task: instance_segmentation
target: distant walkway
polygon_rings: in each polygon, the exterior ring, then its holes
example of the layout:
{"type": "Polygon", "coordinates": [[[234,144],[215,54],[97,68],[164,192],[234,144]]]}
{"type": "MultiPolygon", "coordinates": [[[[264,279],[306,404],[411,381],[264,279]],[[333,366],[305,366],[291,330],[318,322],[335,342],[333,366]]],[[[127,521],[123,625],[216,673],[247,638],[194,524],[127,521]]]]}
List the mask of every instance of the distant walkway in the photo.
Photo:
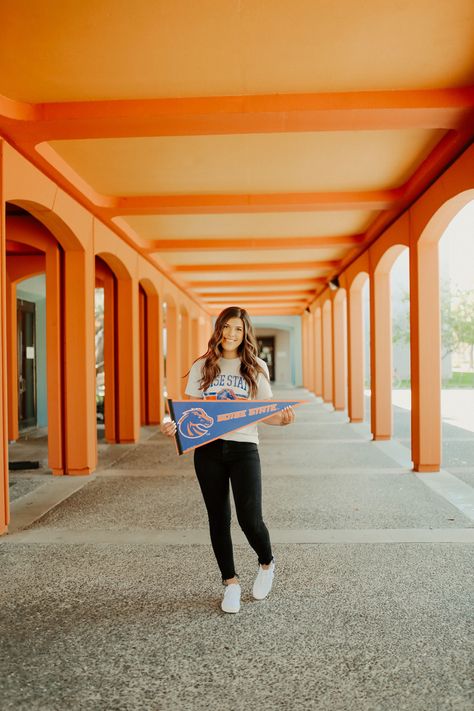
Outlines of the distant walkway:
{"type": "MultiPolygon", "coordinates": [[[[464,389],[443,389],[441,392],[441,413],[443,421],[455,426],[474,432],[474,389],[462,388],[464,389]]],[[[392,394],[393,404],[401,408],[411,410],[411,390],[394,390],[392,394]]]]}
{"type": "Polygon", "coordinates": [[[250,591],[256,568],[255,556],[236,529],[236,558],[244,592],[241,612],[233,617],[220,612],[221,585],[208,540],[206,517],[189,456],[177,457],[172,444],[150,428],[140,444],[112,447],[94,476],[56,479],[17,498],[16,518],[39,497],[69,484],[77,489],[31,527],[0,539],[2,578],[0,632],[3,641],[0,668],[1,711],[221,711],[226,708],[236,711],[400,711],[472,711],[472,558],[474,538],[474,472],[471,458],[463,464],[464,452],[474,447],[474,434],[448,426],[446,437],[452,443],[441,475],[416,475],[409,470],[404,435],[409,427],[409,413],[397,409],[396,425],[398,441],[371,443],[366,425],[349,425],[345,413],[336,413],[304,391],[284,390],[280,397],[308,398],[310,403],[298,409],[297,424],[286,428],[260,426],[265,518],[271,530],[277,564],[276,588],[265,602],[252,601],[250,591]]]}

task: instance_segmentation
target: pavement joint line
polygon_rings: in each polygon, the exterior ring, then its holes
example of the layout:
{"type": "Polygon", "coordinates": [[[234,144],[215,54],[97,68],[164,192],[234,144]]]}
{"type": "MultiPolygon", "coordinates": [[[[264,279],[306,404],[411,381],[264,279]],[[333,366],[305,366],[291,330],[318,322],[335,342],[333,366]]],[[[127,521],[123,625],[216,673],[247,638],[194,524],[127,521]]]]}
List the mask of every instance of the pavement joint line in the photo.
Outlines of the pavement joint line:
{"type": "MultiPolygon", "coordinates": [[[[313,445],[319,445],[350,444],[360,444],[366,441],[359,438],[348,439],[336,438],[332,439],[326,438],[319,439],[311,438],[295,438],[292,443],[293,444],[297,445],[301,443],[307,443],[309,442],[313,445]]],[[[271,441],[277,440],[278,442],[279,437],[275,435],[268,438],[268,441],[273,440],[271,441]]],[[[267,440],[265,436],[264,441],[267,440]]],[[[368,442],[372,440],[367,440],[368,442]]]]}
{"type": "MultiPolygon", "coordinates": [[[[118,530],[95,529],[75,530],[46,527],[8,534],[0,540],[0,545],[41,544],[88,545],[142,545],[146,544],[162,546],[173,545],[209,545],[209,533],[207,529],[173,529],[151,530],[146,529],[118,530]]],[[[294,544],[303,545],[339,544],[347,545],[378,544],[474,544],[474,526],[473,528],[391,529],[270,529],[272,543],[276,545],[294,544]]],[[[239,529],[232,530],[233,541],[238,545],[246,545],[246,539],[239,529]]]]}
{"type": "MultiPolygon", "coordinates": [[[[104,469],[97,473],[97,479],[115,478],[121,476],[125,478],[179,478],[185,476],[195,477],[194,470],[191,465],[185,469],[178,470],[172,465],[162,465],[158,468],[154,469],[120,469],[116,468],[104,469]]],[[[327,467],[315,469],[310,466],[305,467],[299,466],[297,476],[311,476],[316,479],[318,476],[337,475],[360,475],[377,473],[377,475],[413,474],[410,469],[399,467],[376,467],[372,468],[364,467],[337,467],[335,468],[327,467]]],[[[288,467],[271,464],[267,464],[262,457],[262,463],[264,468],[263,475],[270,479],[273,475],[278,476],[290,476],[288,467]]]]}
{"type": "MultiPolygon", "coordinates": [[[[29,526],[82,488],[90,482],[96,479],[96,473],[83,476],[75,476],[55,477],[21,497],[13,501],[10,506],[11,519],[8,528],[8,535],[13,534],[29,526]]],[[[4,539],[0,536],[0,542],[4,539]]]]}
{"type": "MultiPolygon", "coordinates": [[[[448,471],[442,469],[438,472],[412,472],[417,478],[438,495],[453,506],[470,520],[474,521],[474,489],[466,483],[448,471]]],[[[372,441],[377,448],[402,466],[407,466],[412,469],[411,453],[409,449],[396,440],[387,441],[372,441]]],[[[370,429],[365,423],[354,425],[362,431],[370,429]]]]}
{"type": "Polygon", "coordinates": [[[454,475],[442,469],[438,472],[426,473],[416,473],[417,478],[437,494],[446,500],[459,510],[462,514],[474,522],[474,489],[466,483],[454,475]]]}

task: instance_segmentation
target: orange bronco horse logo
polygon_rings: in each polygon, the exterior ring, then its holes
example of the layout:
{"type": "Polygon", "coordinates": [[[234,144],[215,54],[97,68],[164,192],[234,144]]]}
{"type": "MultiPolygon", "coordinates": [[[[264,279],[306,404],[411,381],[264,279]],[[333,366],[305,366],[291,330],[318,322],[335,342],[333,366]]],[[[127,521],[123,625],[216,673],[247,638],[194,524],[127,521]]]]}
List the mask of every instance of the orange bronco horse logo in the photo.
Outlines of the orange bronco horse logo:
{"type": "Polygon", "coordinates": [[[178,422],[179,433],[186,438],[195,439],[202,437],[209,434],[209,429],[214,423],[214,419],[207,414],[202,408],[192,408],[185,411],[178,422]]]}

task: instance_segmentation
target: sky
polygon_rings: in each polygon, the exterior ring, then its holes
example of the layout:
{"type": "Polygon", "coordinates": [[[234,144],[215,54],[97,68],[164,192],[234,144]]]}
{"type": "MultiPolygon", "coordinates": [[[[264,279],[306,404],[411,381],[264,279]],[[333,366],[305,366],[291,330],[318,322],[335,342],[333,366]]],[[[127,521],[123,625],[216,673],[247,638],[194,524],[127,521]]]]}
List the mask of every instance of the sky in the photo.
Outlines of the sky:
{"type": "Polygon", "coordinates": [[[452,287],[467,290],[474,289],[474,201],[471,201],[459,212],[449,225],[440,241],[440,250],[441,258],[446,252],[449,262],[449,270],[452,287]]]}

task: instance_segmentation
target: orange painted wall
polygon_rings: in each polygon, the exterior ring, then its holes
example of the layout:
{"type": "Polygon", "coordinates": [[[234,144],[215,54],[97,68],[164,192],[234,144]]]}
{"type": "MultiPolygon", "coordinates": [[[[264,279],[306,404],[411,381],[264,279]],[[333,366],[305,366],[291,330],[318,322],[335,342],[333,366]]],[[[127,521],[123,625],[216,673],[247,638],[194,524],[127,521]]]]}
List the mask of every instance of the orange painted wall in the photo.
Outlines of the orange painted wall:
{"type": "MultiPolygon", "coordinates": [[[[118,417],[118,425],[124,431],[120,441],[136,441],[139,435],[140,415],[139,323],[138,284],[144,279],[150,298],[150,319],[153,324],[148,333],[149,361],[148,381],[156,395],[147,402],[150,422],[157,422],[163,417],[164,407],[160,391],[163,380],[163,361],[160,347],[162,323],[161,306],[165,292],[172,295],[177,312],[186,311],[190,324],[193,319],[208,325],[209,315],[161,271],[108,228],[6,143],[0,140],[1,154],[0,177],[0,195],[2,210],[0,233],[2,255],[0,276],[2,317],[1,322],[2,357],[0,361],[1,401],[0,416],[1,450],[0,533],[5,530],[8,520],[8,480],[7,383],[9,375],[7,365],[5,242],[5,203],[10,202],[23,208],[39,221],[53,244],[61,246],[51,251],[60,256],[64,285],[63,291],[49,278],[49,288],[63,295],[62,303],[47,294],[47,302],[53,302],[58,311],[55,317],[47,315],[47,337],[51,343],[60,336],[61,310],[64,314],[64,370],[62,377],[60,365],[53,365],[48,347],[48,390],[58,373],[64,380],[65,388],[58,397],[47,399],[61,403],[64,394],[64,408],[49,420],[51,446],[62,443],[65,451],[59,450],[53,469],[56,473],[87,474],[95,469],[97,461],[97,440],[95,410],[95,359],[94,322],[95,254],[102,255],[117,279],[118,299],[119,361],[122,365],[121,398],[126,407],[116,409],[126,414],[118,417]],[[57,438],[51,436],[56,423],[61,431],[57,438]]],[[[181,365],[181,343],[177,338],[169,355],[173,363],[181,365]]]]}

